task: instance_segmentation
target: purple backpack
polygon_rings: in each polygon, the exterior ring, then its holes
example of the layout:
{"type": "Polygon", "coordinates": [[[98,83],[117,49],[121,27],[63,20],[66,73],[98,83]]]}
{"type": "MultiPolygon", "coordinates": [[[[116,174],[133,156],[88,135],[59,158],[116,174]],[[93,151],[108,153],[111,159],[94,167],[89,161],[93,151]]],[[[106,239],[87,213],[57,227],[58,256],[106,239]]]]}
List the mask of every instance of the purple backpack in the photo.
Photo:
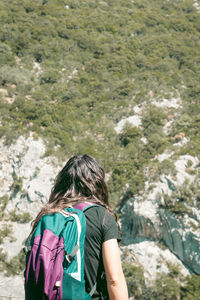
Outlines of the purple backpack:
{"type": "Polygon", "coordinates": [[[67,208],[57,213],[42,216],[32,236],[26,241],[26,247],[28,251],[26,257],[25,282],[25,290],[26,300],[80,300],[89,300],[96,289],[96,283],[89,294],[85,291],[84,270],[84,245],[86,229],[86,223],[84,211],[92,206],[99,206],[91,203],[81,203],[73,208],[67,208]]]}

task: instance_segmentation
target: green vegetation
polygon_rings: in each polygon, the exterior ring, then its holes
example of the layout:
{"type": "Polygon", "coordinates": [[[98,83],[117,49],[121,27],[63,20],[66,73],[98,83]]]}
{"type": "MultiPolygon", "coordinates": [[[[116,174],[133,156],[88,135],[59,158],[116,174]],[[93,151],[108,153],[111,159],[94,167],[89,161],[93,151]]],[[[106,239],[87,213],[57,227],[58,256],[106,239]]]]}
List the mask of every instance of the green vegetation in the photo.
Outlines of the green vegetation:
{"type": "Polygon", "coordinates": [[[181,186],[177,187],[176,188],[172,193],[170,196],[166,195],[164,195],[164,199],[165,203],[164,206],[172,212],[178,215],[178,216],[186,214],[192,215],[192,207],[196,207],[198,210],[200,207],[200,183],[199,181],[195,181],[191,183],[188,182],[188,181],[184,181],[186,182],[181,186]]]}
{"type": "MultiPolygon", "coordinates": [[[[9,214],[7,213],[5,213],[5,209],[8,203],[8,197],[9,196],[5,195],[1,197],[0,198],[0,214],[1,220],[5,219],[7,221],[9,220],[13,222],[23,223],[27,223],[31,221],[32,219],[31,215],[27,212],[20,212],[20,210],[15,209],[9,212],[9,214]]],[[[13,231],[6,225],[4,225],[2,230],[1,228],[0,231],[0,244],[4,237],[9,236],[9,234],[13,231]]],[[[14,184],[15,188],[18,188],[18,185],[15,181],[14,184]]],[[[21,181],[20,182],[21,184],[21,181]]]]}
{"type": "Polygon", "coordinates": [[[9,196],[5,195],[1,197],[0,198],[0,219],[2,220],[5,214],[5,211],[4,211],[7,205],[8,201],[8,197],[9,196]]]}
{"type": "Polygon", "coordinates": [[[15,209],[11,211],[9,215],[9,219],[13,222],[23,223],[27,223],[31,221],[32,219],[31,215],[27,212],[22,213],[18,213],[16,209],[15,209]]]}
{"type": "Polygon", "coordinates": [[[158,273],[156,279],[151,282],[148,286],[145,284],[143,272],[141,267],[137,267],[132,265],[131,263],[126,262],[122,264],[128,287],[129,297],[134,297],[135,300],[154,300],[158,299],[165,300],[200,300],[200,295],[199,293],[200,289],[200,285],[199,276],[193,274],[185,278],[181,275],[178,267],[173,265],[169,265],[169,273],[158,273]]]}
{"type": "Polygon", "coordinates": [[[2,244],[5,238],[9,238],[12,243],[13,239],[12,232],[12,227],[11,225],[3,224],[2,225],[2,226],[0,230],[0,244],[2,244]]]}
{"type": "Polygon", "coordinates": [[[180,299],[180,295],[181,281],[183,276],[180,273],[178,266],[170,265],[167,267],[169,268],[169,272],[168,274],[164,273],[158,273],[156,279],[153,284],[151,288],[151,295],[152,295],[150,299],[172,300],[178,300],[180,299]]]}
{"type": "MultiPolygon", "coordinates": [[[[4,86],[16,85],[14,92],[16,99],[13,104],[1,103],[4,113],[2,119],[1,135],[6,135],[8,143],[18,135],[32,130],[37,134],[45,136],[49,141],[48,154],[54,153],[54,145],[60,145],[64,155],[68,156],[77,152],[86,152],[95,156],[105,164],[108,172],[116,166],[110,181],[111,191],[115,189],[117,193],[112,195],[113,199],[119,197],[120,191],[124,184],[118,177],[123,177],[124,173],[130,173],[123,165],[125,155],[127,159],[127,163],[133,170],[129,180],[134,193],[138,192],[138,181],[136,177],[142,178],[141,170],[146,160],[165,149],[169,142],[162,132],[165,114],[153,106],[143,113],[143,129],[130,133],[124,131],[124,136],[118,137],[112,129],[111,119],[116,123],[123,116],[127,115],[128,108],[147,100],[149,89],[153,90],[155,97],[160,97],[165,90],[179,89],[184,100],[183,117],[174,124],[174,134],[180,129],[184,131],[186,124],[194,124],[189,114],[192,109],[196,113],[193,103],[188,104],[187,94],[195,100],[198,94],[194,84],[198,82],[199,46],[198,15],[190,1],[164,3],[160,1],[143,2],[139,1],[129,2],[112,1],[99,3],[92,1],[82,3],[69,1],[67,10],[63,1],[36,1],[21,0],[16,3],[12,1],[1,1],[1,9],[3,28],[0,38],[0,49],[2,56],[0,70],[0,83],[4,86]],[[149,139],[142,156],[144,146],[137,142],[141,135],[145,135],[149,139]],[[188,88],[181,90],[182,84],[188,88]],[[135,167],[135,157],[139,158],[135,167]],[[190,74],[194,74],[192,83],[190,74]],[[38,63],[34,69],[34,62],[38,63]],[[195,56],[195,64],[192,63],[195,56]]],[[[198,121],[198,114],[195,120],[198,121]]]]}
{"type": "MultiPolygon", "coordinates": [[[[190,138],[190,142],[181,149],[179,154],[188,153],[196,156],[200,146],[199,131],[199,103],[200,61],[199,57],[200,47],[200,15],[191,0],[175,1],[148,0],[124,1],[98,1],[94,0],[86,1],[39,0],[35,1],[27,0],[12,1],[2,0],[0,4],[1,25],[0,40],[0,88],[8,90],[8,97],[0,93],[0,104],[1,118],[0,137],[5,136],[5,143],[9,144],[21,134],[28,135],[31,130],[35,137],[42,136],[47,143],[46,155],[57,155],[62,161],[77,153],[87,153],[96,157],[111,175],[108,183],[111,194],[111,201],[114,206],[121,198],[124,190],[129,190],[133,194],[142,193],[145,180],[143,171],[153,157],[168,148],[172,148],[177,135],[181,133],[190,138]],[[138,128],[125,127],[123,133],[118,135],[113,128],[121,118],[133,115],[133,109],[138,104],[142,110],[142,125],[138,128]],[[182,102],[177,116],[173,108],[156,108],[150,101],[155,100],[160,101],[164,98],[170,99],[174,97],[180,97],[182,102]],[[168,136],[163,133],[163,127],[171,114],[175,118],[168,136]],[[147,145],[142,142],[141,137],[147,138],[147,145]]],[[[20,178],[16,179],[13,193],[22,189],[20,178]]],[[[169,173],[170,164],[161,167],[169,173]]]]}
{"type": "Polygon", "coordinates": [[[20,190],[22,193],[23,184],[23,179],[22,177],[18,177],[15,173],[13,176],[13,183],[11,187],[11,189],[13,193],[14,194],[16,195],[20,190]]]}
{"type": "Polygon", "coordinates": [[[127,284],[129,297],[135,297],[135,299],[147,299],[149,298],[144,297],[148,295],[145,295],[148,290],[145,284],[145,282],[142,268],[141,267],[137,267],[128,262],[124,262],[123,265],[123,269],[127,284]]]}
{"type": "Polygon", "coordinates": [[[21,273],[24,271],[25,261],[25,255],[22,249],[18,255],[14,257],[9,261],[8,260],[7,255],[0,247],[0,272],[5,272],[3,273],[7,276],[23,274],[21,273]]]}
{"type": "Polygon", "coordinates": [[[25,254],[23,250],[24,249],[22,249],[17,256],[13,257],[9,262],[6,262],[6,266],[7,276],[14,275],[22,274],[23,270],[24,272],[25,260],[25,254]]]}
{"type": "Polygon", "coordinates": [[[189,276],[185,279],[185,283],[184,286],[181,287],[181,299],[186,300],[194,300],[192,299],[200,300],[200,283],[199,276],[194,274],[190,277],[189,276]]]}

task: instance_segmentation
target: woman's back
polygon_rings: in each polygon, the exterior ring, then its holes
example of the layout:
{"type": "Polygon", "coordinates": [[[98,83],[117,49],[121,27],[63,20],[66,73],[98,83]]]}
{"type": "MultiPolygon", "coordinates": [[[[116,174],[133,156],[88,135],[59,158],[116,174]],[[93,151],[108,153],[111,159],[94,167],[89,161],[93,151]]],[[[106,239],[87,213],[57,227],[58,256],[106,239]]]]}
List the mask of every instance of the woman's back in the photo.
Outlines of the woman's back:
{"type": "Polygon", "coordinates": [[[102,243],[110,239],[116,239],[120,240],[120,236],[116,222],[113,216],[102,206],[92,207],[85,211],[86,221],[86,227],[85,250],[85,269],[86,291],[90,292],[94,285],[97,283],[96,290],[92,298],[97,299],[108,299],[107,284],[104,271],[102,252],[102,243]]]}

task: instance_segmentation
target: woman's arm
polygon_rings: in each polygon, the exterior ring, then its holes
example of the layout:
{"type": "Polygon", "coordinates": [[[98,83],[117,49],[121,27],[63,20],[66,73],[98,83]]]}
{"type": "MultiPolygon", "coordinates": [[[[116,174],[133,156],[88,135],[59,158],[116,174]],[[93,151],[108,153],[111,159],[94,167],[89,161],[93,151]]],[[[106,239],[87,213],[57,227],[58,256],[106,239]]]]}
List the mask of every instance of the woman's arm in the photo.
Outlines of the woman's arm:
{"type": "Polygon", "coordinates": [[[106,241],[105,241],[102,246],[103,254],[103,261],[106,275],[108,291],[110,300],[128,300],[128,292],[126,283],[121,264],[120,253],[118,243],[116,239],[111,239],[106,241]]]}

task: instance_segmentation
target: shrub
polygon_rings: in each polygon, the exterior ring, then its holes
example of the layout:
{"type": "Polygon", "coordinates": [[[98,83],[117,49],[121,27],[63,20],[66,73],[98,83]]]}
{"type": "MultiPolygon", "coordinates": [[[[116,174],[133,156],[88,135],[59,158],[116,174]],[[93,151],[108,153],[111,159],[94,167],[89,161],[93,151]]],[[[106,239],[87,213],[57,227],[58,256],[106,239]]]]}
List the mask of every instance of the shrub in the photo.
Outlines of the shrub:
{"type": "Polygon", "coordinates": [[[5,214],[4,211],[8,203],[8,195],[3,195],[5,196],[0,197],[0,217],[2,220],[5,214]]]}
{"type": "Polygon", "coordinates": [[[133,127],[128,125],[124,127],[123,132],[120,136],[120,139],[122,143],[122,145],[127,146],[130,142],[134,143],[138,143],[142,136],[141,132],[137,127],[133,127]]]}
{"type": "Polygon", "coordinates": [[[17,256],[13,257],[9,262],[7,260],[5,263],[5,268],[6,274],[7,276],[16,275],[22,274],[25,268],[25,254],[22,248],[17,256]]]}
{"type": "Polygon", "coordinates": [[[6,64],[7,65],[15,65],[15,60],[10,47],[5,43],[1,43],[0,41],[0,67],[2,64],[2,66],[6,64]]]}
{"type": "Polygon", "coordinates": [[[25,69],[21,69],[18,67],[14,67],[3,65],[0,69],[0,83],[1,85],[5,85],[6,83],[20,85],[25,85],[31,82],[31,75],[29,71],[25,69]]]}
{"type": "Polygon", "coordinates": [[[150,293],[152,297],[152,299],[169,300],[179,300],[180,298],[180,287],[178,283],[175,279],[175,278],[170,276],[169,274],[161,273],[159,274],[157,274],[157,279],[155,280],[154,285],[151,290],[150,293]]]}
{"type": "Polygon", "coordinates": [[[10,216],[10,220],[13,222],[24,223],[29,223],[32,219],[31,215],[27,212],[19,213],[18,214],[16,209],[15,209],[11,211],[9,215],[10,216]]]}
{"type": "Polygon", "coordinates": [[[4,272],[5,270],[5,262],[7,259],[7,255],[1,247],[0,249],[0,272],[4,272]]]}
{"type": "Polygon", "coordinates": [[[3,224],[1,229],[0,230],[0,244],[2,244],[4,240],[4,238],[9,237],[11,240],[12,238],[12,227],[11,225],[3,224]]]}
{"type": "Polygon", "coordinates": [[[54,70],[52,69],[53,70],[48,70],[43,73],[42,74],[40,79],[40,83],[41,85],[44,84],[52,84],[56,83],[59,79],[60,78],[60,74],[54,70]]]}
{"type": "Polygon", "coordinates": [[[2,273],[3,271],[6,276],[21,275],[25,268],[25,255],[23,250],[20,251],[18,255],[14,257],[9,261],[8,262],[7,255],[0,247],[0,270],[2,273]]]}
{"type": "Polygon", "coordinates": [[[134,299],[148,299],[144,296],[146,296],[146,291],[147,289],[145,283],[143,271],[141,267],[135,266],[130,263],[126,262],[124,262],[122,266],[123,266],[123,269],[127,284],[129,297],[134,297],[134,299]]]}
{"type": "Polygon", "coordinates": [[[199,275],[193,274],[191,275],[193,276],[187,276],[185,280],[184,279],[184,284],[185,285],[181,286],[181,300],[200,300],[200,293],[199,295],[200,289],[200,279],[199,275]]]}
{"type": "Polygon", "coordinates": [[[15,173],[13,176],[13,184],[11,185],[11,189],[13,192],[13,194],[15,194],[19,192],[20,191],[22,191],[23,187],[23,179],[22,177],[18,177],[15,173]]]}

